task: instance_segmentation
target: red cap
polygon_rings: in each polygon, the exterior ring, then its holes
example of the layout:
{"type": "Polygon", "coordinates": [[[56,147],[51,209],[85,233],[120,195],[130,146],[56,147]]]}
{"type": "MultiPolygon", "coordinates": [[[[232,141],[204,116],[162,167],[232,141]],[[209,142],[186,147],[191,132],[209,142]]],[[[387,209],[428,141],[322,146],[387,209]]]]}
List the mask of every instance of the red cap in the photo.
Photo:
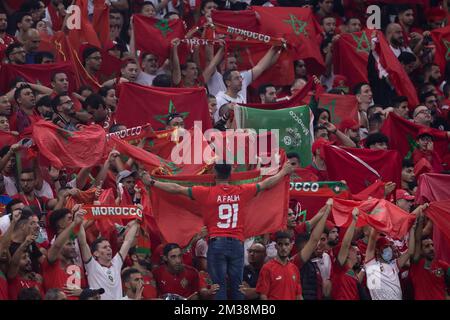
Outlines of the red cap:
{"type": "Polygon", "coordinates": [[[359,122],[353,119],[344,119],[340,124],[339,126],[341,131],[346,132],[344,131],[350,129],[354,130],[358,130],[360,127],[359,122]]]}
{"type": "Polygon", "coordinates": [[[406,190],[401,189],[397,189],[396,192],[396,199],[398,200],[402,199],[410,201],[415,199],[415,197],[414,196],[409,194],[406,190]]]}
{"type": "MultiPolygon", "coordinates": [[[[315,140],[312,146],[312,154],[314,155],[319,147],[322,150],[323,148],[323,147],[327,145],[331,145],[332,143],[324,138],[317,138],[319,139],[315,140]]],[[[322,153],[322,151],[321,150],[321,155],[322,153]]]]}
{"type": "Polygon", "coordinates": [[[447,15],[446,11],[438,7],[434,7],[427,9],[425,12],[426,19],[429,21],[440,21],[445,19],[447,15]]]}
{"type": "Polygon", "coordinates": [[[332,88],[337,88],[348,87],[347,84],[347,77],[346,77],[342,75],[338,74],[334,76],[332,88]]]}
{"type": "Polygon", "coordinates": [[[424,127],[420,128],[416,137],[417,140],[419,137],[427,135],[432,137],[433,138],[434,138],[432,133],[432,129],[427,127],[424,127]]]}
{"type": "Polygon", "coordinates": [[[386,247],[390,246],[391,245],[391,241],[390,241],[385,237],[379,237],[376,242],[376,249],[381,250],[382,250],[386,247]]]}

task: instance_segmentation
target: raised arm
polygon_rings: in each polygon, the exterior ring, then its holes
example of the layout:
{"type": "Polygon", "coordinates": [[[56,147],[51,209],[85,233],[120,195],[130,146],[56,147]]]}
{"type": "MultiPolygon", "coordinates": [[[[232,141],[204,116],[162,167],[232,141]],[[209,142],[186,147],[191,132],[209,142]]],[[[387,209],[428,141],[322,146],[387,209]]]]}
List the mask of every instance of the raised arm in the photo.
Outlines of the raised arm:
{"type": "Polygon", "coordinates": [[[10,159],[10,158],[15,156],[15,152],[19,150],[21,146],[17,143],[12,145],[11,145],[10,149],[0,160],[0,172],[2,171],[7,164],[10,159]]]}
{"type": "Polygon", "coordinates": [[[280,55],[281,51],[279,47],[276,47],[272,46],[264,56],[257,64],[256,66],[251,69],[252,73],[252,81],[256,80],[260,75],[277,61],[280,55]]]}
{"type": "Polygon", "coordinates": [[[351,243],[356,226],[356,223],[358,218],[359,212],[358,208],[354,208],[352,212],[352,221],[349,227],[346,232],[342,242],[341,248],[338,255],[338,261],[341,266],[345,264],[348,254],[351,243]]]}
{"type": "Polygon", "coordinates": [[[208,82],[214,73],[216,71],[217,67],[222,60],[224,55],[225,47],[225,43],[222,39],[222,41],[220,41],[220,47],[217,52],[208,64],[203,71],[202,75],[205,82],[206,83],[208,82]]]}
{"type": "Polygon", "coordinates": [[[413,256],[415,251],[415,228],[416,230],[418,216],[416,216],[416,220],[414,224],[411,228],[409,233],[408,250],[399,257],[397,261],[398,267],[401,268],[406,265],[409,261],[411,256],[413,256]]]}
{"type": "Polygon", "coordinates": [[[289,161],[287,161],[279,172],[273,176],[264,180],[263,182],[258,183],[261,191],[269,189],[273,187],[281,181],[285,175],[290,174],[294,171],[294,168],[289,161]]]}
{"type": "Polygon", "coordinates": [[[369,236],[368,243],[365,256],[365,260],[364,263],[366,263],[375,257],[375,250],[378,233],[373,227],[370,227],[371,229],[369,236]]]}
{"type": "Polygon", "coordinates": [[[12,234],[15,226],[18,220],[20,219],[22,210],[15,210],[12,214],[12,218],[11,223],[5,233],[0,236],[0,255],[4,250],[8,250],[10,246],[12,239],[12,234]]]}
{"type": "Polygon", "coordinates": [[[74,228],[81,225],[83,221],[83,217],[86,211],[82,209],[80,209],[80,205],[76,205],[74,208],[76,211],[74,215],[74,219],[72,223],[66,228],[57,236],[53,245],[49,248],[47,259],[50,264],[54,263],[57,259],[63,248],[66,243],[73,234],[74,228]]]}
{"type": "Polygon", "coordinates": [[[333,203],[333,199],[328,199],[326,204],[321,210],[323,213],[318,223],[314,228],[308,241],[300,253],[301,254],[301,258],[304,263],[308,261],[315,250],[320,239],[321,234],[322,234],[326,224],[326,221],[331,211],[331,207],[333,203]]]}
{"type": "Polygon", "coordinates": [[[123,243],[119,251],[120,256],[121,255],[123,261],[125,259],[132,244],[140,227],[139,223],[135,220],[130,224],[131,226],[126,235],[123,243]]]}
{"type": "Polygon", "coordinates": [[[37,235],[33,234],[29,234],[26,238],[25,240],[18,248],[15,252],[11,259],[7,274],[8,279],[14,279],[17,275],[19,271],[20,261],[23,255],[32,243],[36,240],[37,236],[37,235]]]}
{"type": "Polygon", "coordinates": [[[181,81],[181,70],[179,58],[178,53],[178,48],[180,43],[180,39],[176,38],[171,41],[172,46],[171,47],[171,52],[172,72],[172,81],[175,86],[179,85],[181,81]]]}
{"type": "Polygon", "coordinates": [[[81,253],[82,257],[84,263],[88,263],[92,257],[92,254],[88,244],[87,243],[85,230],[83,225],[81,225],[80,230],[78,234],[78,239],[81,253]]]}
{"type": "Polygon", "coordinates": [[[423,210],[420,210],[418,213],[416,229],[415,230],[415,241],[414,250],[412,258],[412,260],[414,263],[418,262],[421,256],[421,241],[423,233],[425,216],[424,217],[423,210]]]}
{"type": "Polygon", "coordinates": [[[189,188],[187,187],[182,186],[175,183],[162,182],[152,179],[148,173],[148,172],[145,171],[140,174],[142,180],[144,184],[151,187],[152,186],[165,191],[169,193],[176,194],[181,194],[190,197],[189,188]]]}

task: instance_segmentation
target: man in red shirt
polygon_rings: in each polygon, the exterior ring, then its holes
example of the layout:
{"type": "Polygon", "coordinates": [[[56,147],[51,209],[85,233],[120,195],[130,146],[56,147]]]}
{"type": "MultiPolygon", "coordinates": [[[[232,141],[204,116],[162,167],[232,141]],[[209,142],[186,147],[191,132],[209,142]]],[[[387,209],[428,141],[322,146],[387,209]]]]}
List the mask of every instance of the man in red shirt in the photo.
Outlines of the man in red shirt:
{"type": "Polygon", "coordinates": [[[157,292],[156,283],[153,275],[151,271],[152,267],[150,257],[150,253],[140,251],[144,249],[133,247],[129,249],[129,256],[132,261],[132,268],[136,269],[142,274],[144,282],[144,286],[142,296],[144,300],[154,299],[157,298],[157,292]]]}
{"type": "Polygon", "coordinates": [[[435,259],[435,253],[433,240],[428,236],[422,237],[423,228],[424,226],[424,218],[422,214],[418,218],[418,225],[416,229],[416,241],[415,250],[410,268],[410,276],[414,290],[414,300],[449,300],[450,298],[449,292],[450,274],[450,265],[444,261],[435,259]]]}
{"type": "MultiPolygon", "coordinates": [[[[44,279],[44,287],[46,291],[52,288],[57,288],[62,290],[68,288],[69,290],[85,288],[87,283],[83,266],[76,263],[77,253],[75,245],[75,241],[74,229],[80,225],[83,221],[83,215],[86,211],[79,209],[75,212],[73,222],[56,237],[55,241],[48,251],[47,257],[42,264],[43,275],[44,279]]],[[[76,298],[69,296],[69,300],[73,300],[76,298]]]]}
{"type": "Polygon", "coordinates": [[[160,266],[154,270],[154,274],[159,294],[161,296],[169,293],[173,294],[177,294],[185,298],[189,298],[191,299],[196,296],[199,290],[199,275],[197,270],[189,266],[183,264],[182,259],[182,252],[180,247],[178,244],[170,243],[163,248],[163,258],[166,264],[160,266]]]}
{"type": "Polygon", "coordinates": [[[323,146],[332,144],[331,142],[323,138],[319,138],[314,142],[312,146],[312,150],[313,160],[311,164],[304,168],[310,171],[319,178],[319,181],[328,181],[328,174],[325,162],[323,158],[323,146]]]}
{"type": "Polygon", "coordinates": [[[246,212],[242,212],[241,208],[260,191],[269,189],[282,180],[284,176],[292,172],[293,168],[290,162],[286,162],[282,169],[275,175],[257,184],[246,184],[237,186],[228,184],[231,173],[231,164],[215,164],[215,177],[216,185],[211,187],[195,186],[191,188],[185,187],[172,183],[167,183],[151,180],[147,183],[170,193],[185,195],[198,202],[203,214],[204,223],[207,227],[210,239],[208,245],[207,260],[208,272],[213,282],[221,287],[215,296],[216,300],[223,300],[227,299],[226,275],[228,275],[231,285],[231,300],[242,300],[243,296],[239,289],[242,282],[244,263],[244,224],[246,212]]]}
{"type": "Polygon", "coordinates": [[[8,18],[6,13],[0,11],[0,61],[4,60],[5,55],[5,51],[7,47],[15,41],[15,39],[6,33],[6,32],[8,25],[8,18]]]}
{"type": "Polygon", "coordinates": [[[302,289],[300,283],[300,274],[298,269],[293,263],[289,261],[289,257],[293,244],[288,233],[283,232],[278,232],[276,236],[276,242],[277,256],[263,266],[260,272],[256,288],[256,292],[260,294],[260,300],[298,300],[302,299],[302,289]]]}
{"type": "Polygon", "coordinates": [[[331,295],[334,300],[360,300],[358,288],[359,279],[353,270],[353,266],[357,263],[357,248],[350,245],[355,231],[357,219],[359,214],[358,208],[355,208],[352,213],[353,217],[352,221],[346,232],[340,247],[339,245],[334,249],[337,254],[336,258],[333,264],[333,268],[331,277],[332,287],[331,295]]]}

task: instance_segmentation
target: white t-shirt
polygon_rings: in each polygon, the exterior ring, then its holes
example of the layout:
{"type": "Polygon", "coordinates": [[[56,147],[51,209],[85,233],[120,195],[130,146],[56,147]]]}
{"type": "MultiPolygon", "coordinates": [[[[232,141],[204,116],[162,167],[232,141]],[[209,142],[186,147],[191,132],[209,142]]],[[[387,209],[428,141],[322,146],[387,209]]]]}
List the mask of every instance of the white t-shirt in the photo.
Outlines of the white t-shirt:
{"type": "Polygon", "coordinates": [[[152,86],[153,81],[156,76],[162,74],[164,74],[164,71],[160,70],[159,69],[155,75],[153,75],[149,74],[143,71],[142,71],[139,73],[135,82],[141,85],[152,86]]]}
{"type": "Polygon", "coordinates": [[[207,258],[208,245],[206,240],[204,239],[199,239],[196,244],[195,247],[195,256],[198,257],[207,258]]]}
{"type": "Polygon", "coordinates": [[[34,189],[36,190],[34,192],[35,196],[40,197],[45,197],[49,199],[51,199],[55,198],[53,191],[51,187],[47,181],[43,180],[43,184],[41,189],[39,190],[34,189]]]}
{"type": "Polygon", "coordinates": [[[101,295],[101,300],[119,300],[123,298],[121,276],[121,269],[123,264],[123,260],[119,253],[117,253],[112,260],[112,266],[108,268],[103,266],[96,260],[92,257],[85,265],[89,286],[92,289],[96,289],[103,288],[105,291],[105,293],[101,295]]]}
{"type": "Polygon", "coordinates": [[[8,229],[11,223],[10,217],[9,213],[7,216],[6,214],[0,217],[0,234],[4,234],[8,229]]]}
{"type": "Polygon", "coordinates": [[[402,300],[402,292],[399,277],[399,270],[397,260],[394,260],[388,264],[374,259],[372,259],[365,264],[367,279],[367,284],[372,300],[402,300]]]}
{"type": "Polygon", "coordinates": [[[8,196],[12,197],[17,194],[18,194],[18,191],[15,183],[15,179],[13,177],[5,176],[4,177],[4,181],[6,193],[8,194],[8,196]]]}
{"type": "Polygon", "coordinates": [[[312,262],[316,263],[317,267],[318,267],[321,274],[322,279],[325,280],[329,280],[331,275],[331,260],[330,255],[324,252],[321,258],[318,258],[312,259],[312,262]]]}
{"type": "Polygon", "coordinates": [[[214,114],[214,121],[217,122],[220,118],[219,112],[221,107],[225,104],[233,102],[236,103],[245,103],[246,101],[244,97],[242,97],[238,92],[237,98],[233,98],[228,95],[223,91],[220,91],[216,96],[217,106],[216,110],[214,114]]]}
{"type": "MultiPolygon", "coordinates": [[[[207,83],[208,93],[217,97],[217,94],[221,91],[225,92],[226,88],[225,84],[223,80],[223,76],[216,70],[211,77],[207,83]]],[[[252,71],[250,70],[240,72],[242,79],[243,77],[242,84],[242,89],[238,94],[242,96],[245,103],[247,96],[247,88],[253,80],[252,71]]],[[[219,104],[217,106],[219,109],[219,104]]]]}

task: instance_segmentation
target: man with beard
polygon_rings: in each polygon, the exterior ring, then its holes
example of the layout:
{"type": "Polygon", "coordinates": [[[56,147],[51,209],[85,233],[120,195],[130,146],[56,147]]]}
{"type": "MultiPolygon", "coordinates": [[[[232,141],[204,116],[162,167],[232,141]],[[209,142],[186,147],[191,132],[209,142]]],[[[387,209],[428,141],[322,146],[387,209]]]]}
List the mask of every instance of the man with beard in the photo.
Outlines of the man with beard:
{"type": "Polygon", "coordinates": [[[401,189],[408,191],[410,194],[414,194],[414,189],[416,185],[416,181],[414,171],[414,164],[412,160],[410,159],[404,159],[402,163],[401,182],[401,189]]]}
{"type": "Polygon", "coordinates": [[[390,45],[390,47],[393,52],[397,58],[398,58],[401,53],[401,52],[406,51],[412,53],[413,53],[411,49],[409,47],[405,46],[404,35],[403,37],[402,27],[397,23],[391,23],[386,27],[386,31],[385,33],[386,39],[390,45]]]}
{"type": "Polygon", "coordinates": [[[413,114],[413,120],[415,124],[421,125],[426,127],[430,127],[432,122],[432,119],[431,112],[427,107],[423,105],[419,105],[414,109],[413,114]]]}
{"type": "Polygon", "coordinates": [[[52,75],[51,80],[51,84],[53,91],[55,95],[64,94],[68,94],[69,84],[69,82],[67,74],[63,72],[56,72],[52,75]]]}
{"type": "Polygon", "coordinates": [[[83,65],[89,75],[95,79],[96,79],[96,73],[100,70],[102,62],[102,57],[101,53],[98,48],[92,47],[87,47],[87,48],[83,50],[82,56],[83,60],[83,65]]]}
{"type": "Polygon", "coordinates": [[[62,128],[71,131],[76,131],[77,129],[75,125],[79,122],[76,118],[76,112],[74,108],[74,103],[68,95],[63,93],[56,96],[52,101],[52,106],[55,117],[54,116],[53,122],[62,128]]]}
{"type": "Polygon", "coordinates": [[[408,104],[408,100],[406,96],[399,96],[392,99],[393,104],[393,112],[397,115],[405,119],[410,119],[409,114],[408,104]]]}
{"type": "Polygon", "coordinates": [[[35,109],[36,103],[36,99],[35,94],[32,89],[28,84],[22,84],[15,90],[14,94],[14,98],[17,103],[19,107],[16,116],[16,126],[19,133],[23,132],[26,128],[32,125],[32,124],[40,119],[35,109]]]}
{"type": "Polygon", "coordinates": [[[183,254],[179,245],[174,243],[168,243],[163,250],[163,259],[165,263],[154,270],[154,274],[157,285],[159,295],[162,296],[169,293],[173,294],[177,294],[185,298],[196,298],[199,290],[199,275],[197,270],[187,265],[183,264],[182,257],[183,254]]]}
{"type": "Polygon", "coordinates": [[[261,269],[265,262],[266,256],[266,247],[262,243],[254,242],[250,247],[247,251],[248,251],[248,260],[249,264],[244,267],[243,280],[242,284],[240,287],[240,292],[244,295],[246,300],[253,300],[258,299],[259,296],[256,292],[256,287],[261,269]]]}
{"type": "Polygon", "coordinates": [[[118,190],[118,197],[116,200],[116,204],[127,205],[139,204],[141,200],[141,191],[136,185],[137,172],[135,171],[123,170],[118,173],[116,179],[118,190]]]}
{"type": "Polygon", "coordinates": [[[142,57],[141,69],[136,79],[136,83],[143,85],[151,86],[154,78],[160,74],[164,74],[164,71],[158,68],[158,58],[154,54],[148,53],[144,53],[140,56],[142,57]]]}
{"type": "Polygon", "coordinates": [[[125,295],[121,300],[141,300],[143,297],[144,283],[144,279],[142,273],[138,270],[134,268],[126,268],[122,273],[122,279],[123,285],[125,289],[125,295]]]}
{"type": "Polygon", "coordinates": [[[140,272],[143,278],[144,283],[143,284],[143,289],[142,296],[145,300],[157,298],[158,294],[157,293],[156,283],[153,275],[151,271],[152,267],[150,257],[150,253],[141,251],[137,247],[132,247],[129,251],[129,255],[133,264],[130,266],[140,272]]]}
{"type": "Polygon", "coordinates": [[[262,84],[258,89],[258,93],[262,104],[271,103],[275,103],[277,99],[277,92],[275,86],[271,84],[262,84]]]}
{"type": "MultiPolygon", "coordinates": [[[[353,119],[344,119],[339,125],[339,130],[334,128],[336,136],[341,142],[345,146],[349,147],[353,147],[360,148],[360,127],[359,122],[353,119]]],[[[325,123],[325,125],[328,129],[328,123],[325,123]]]]}
{"type": "Polygon", "coordinates": [[[450,296],[448,292],[450,285],[450,266],[446,261],[435,259],[434,241],[428,236],[422,236],[424,224],[424,217],[421,213],[418,218],[418,224],[416,230],[416,241],[414,253],[410,269],[410,275],[413,287],[414,287],[414,300],[449,300],[450,296]]]}
{"type": "Polygon", "coordinates": [[[324,230],[328,216],[331,210],[332,203],[332,199],[329,199],[324,207],[317,214],[322,216],[310,235],[306,233],[300,234],[296,239],[296,245],[299,253],[292,258],[292,262],[299,268],[301,277],[301,284],[304,300],[319,300],[323,299],[322,281],[320,269],[318,268],[317,264],[312,261],[313,258],[316,258],[315,253],[322,234],[324,230]]]}
{"type": "Polygon", "coordinates": [[[110,123],[106,121],[108,116],[111,112],[107,107],[105,103],[104,98],[100,95],[95,93],[88,96],[85,100],[83,104],[85,109],[91,116],[92,121],[96,124],[102,126],[105,130],[109,129],[110,123]]]}
{"type": "Polygon", "coordinates": [[[38,216],[28,207],[24,207],[22,211],[21,215],[14,227],[9,250],[10,250],[11,258],[7,275],[9,286],[9,299],[16,300],[19,293],[22,288],[27,288],[34,287],[38,288],[43,297],[44,294],[42,282],[42,276],[36,271],[39,271],[39,264],[43,261],[44,257],[36,245],[36,242],[39,232],[38,216]]]}
{"type": "Polygon", "coordinates": [[[40,116],[44,119],[50,121],[53,119],[52,99],[49,95],[44,95],[46,96],[42,96],[37,102],[36,105],[36,109],[40,116]]]}
{"type": "Polygon", "coordinates": [[[289,233],[281,232],[276,233],[276,242],[277,256],[263,266],[260,272],[256,288],[256,292],[259,293],[261,300],[302,300],[302,288],[300,282],[300,274],[296,265],[289,261],[289,256],[293,246],[289,233]]]}
{"type": "Polygon", "coordinates": [[[78,264],[77,261],[78,254],[76,248],[74,230],[77,227],[83,222],[83,216],[87,211],[80,209],[80,206],[77,206],[73,221],[58,235],[48,251],[47,257],[43,262],[42,266],[44,281],[44,287],[46,291],[52,288],[57,288],[62,290],[67,289],[69,294],[69,300],[77,299],[69,293],[85,287],[86,287],[86,280],[83,266],[78,264]]]}

